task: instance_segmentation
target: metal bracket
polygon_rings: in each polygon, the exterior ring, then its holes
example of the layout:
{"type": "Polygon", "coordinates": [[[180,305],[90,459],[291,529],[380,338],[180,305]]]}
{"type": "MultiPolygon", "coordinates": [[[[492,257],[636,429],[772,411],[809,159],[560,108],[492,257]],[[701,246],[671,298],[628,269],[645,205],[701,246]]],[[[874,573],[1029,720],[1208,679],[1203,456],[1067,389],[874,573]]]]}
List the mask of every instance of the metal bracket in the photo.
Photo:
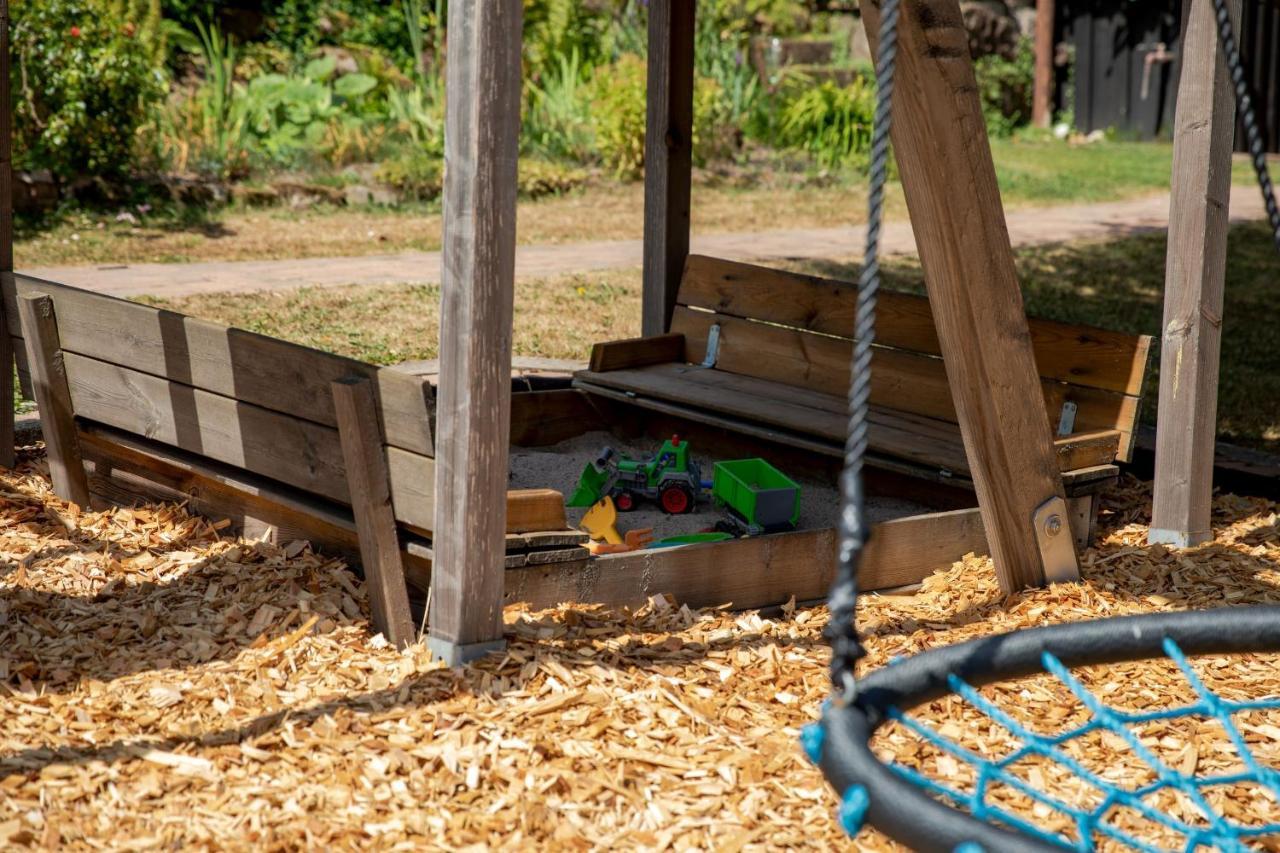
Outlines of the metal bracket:
{"type": "Polygon", "coordinates": [[[1066,503],[1063,498],[1056,496],[1041,504],[1032,516],[1033,529],[1039,549],[1045,579],[1047,583],[1061,583],[1078,581],[1080,576],[1073,540],[1070,529],[1066,503]]]}
{"type": "Polygon", "coordinates": [[[711,368],[715,367],[718,357],[718,352],[720,339],[721,327],[718,323],[712,325],[709,331],[705,356],[703,361],[700,366],[704,368],[711,368]]]}
{"type": "Polygon", "coordinates": [[[1071,401],[1067,401],[1063,403],[1057,433],[1058,437],[1066,437],[1071,435],[1074,431],[1076,415],[1078,408],[1077,404],[1071,401]]]}

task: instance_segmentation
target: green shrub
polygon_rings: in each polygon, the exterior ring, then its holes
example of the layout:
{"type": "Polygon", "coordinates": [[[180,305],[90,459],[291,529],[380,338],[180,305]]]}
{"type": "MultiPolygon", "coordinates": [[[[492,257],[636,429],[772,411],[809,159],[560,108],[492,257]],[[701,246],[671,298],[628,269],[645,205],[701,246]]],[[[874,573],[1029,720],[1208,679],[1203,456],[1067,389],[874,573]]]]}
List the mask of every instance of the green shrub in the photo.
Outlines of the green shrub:
{"type": "Polygon", "coordinates": [[[62,179],[97,175],[117,177],[131,171],[138,152],[138,130],[165,95],[165,80],[155,61],[153,46],[142,39],[149,22],[146,5],[107,0],[30,0],[12,5],[14,70],[13,100],[16,165],[22,169],[46,168],[62,179]],[[141,21],[130,15],[142,11],[141,21]]]}
{"type": "Polygon", "coordinates": [[[974,65],[984,114],[989,134],[996,137],[1006,137],[1031,121],[1034,86],[1034,49],[1031,38],[1021,38],[1014,59],[1005,59],[997,55],[982,57],[974,65]]]}
{"type": "Polygon", "coordinates": [[[559,56],[556,62],[543,73],[540,81],[529,81],[526,87],[526,100],[522,126],[522,146],[544,157],[563,158],[583,163],[595,160],[591,113],[591,87],[578,53],[575,49],[568,54],[559,56]]]}
{"type": "Polygon", "coordinates": [[[545,196],[562,194],[585,184],[588,178],[586,172],[557,162],[534,158],[521,158],[518,169],[518,192],[528,198],[537,198],[545,196]]]}
{"type": "Polygon", "coordinates": [[[849,86],[841,87],[829,81],[816,86],[807,87],[784,105],[781,111],[778,130],[780,145],[803,150],[825,167],[833,167],[859,160],[869,147],[873,126],[875,99],[874,86],[859,79],[849,86]]]}
{"type": "Polygon", "coordinates": [[[594,130],[597,150],[604,164],[619,177],[639,177],[644,165],[644,145],[646,121],[646,102],[647,70],[645,61],[638,56],[627,54],[611,65],[598,70],[595,79],[595,95],[592,106],[591,119],[594,130]]]}
{"type": "Polygon", "coordinates": [[[378,181],[397,190],[403,198],[421,201],[430,201],[438,198],[442,190],[443,164],[439,156],[423,149],[413,148],[385,160],[378,166],[375,176],[378,181]]]}

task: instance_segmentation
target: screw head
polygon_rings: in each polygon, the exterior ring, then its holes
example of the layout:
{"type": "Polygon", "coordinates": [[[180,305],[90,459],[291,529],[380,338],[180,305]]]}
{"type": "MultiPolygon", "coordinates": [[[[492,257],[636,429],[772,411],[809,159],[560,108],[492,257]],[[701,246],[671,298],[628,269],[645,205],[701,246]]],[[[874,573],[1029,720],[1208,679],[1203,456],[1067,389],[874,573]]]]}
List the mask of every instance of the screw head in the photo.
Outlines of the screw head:
{"type": "Polygon", "coordinates": [[[1050,537],[1056,536],[1062,531],[1062,520],[1059,515],[1055,514],[1048,517],[1045,521],[1045,533],[1050,537]]]}

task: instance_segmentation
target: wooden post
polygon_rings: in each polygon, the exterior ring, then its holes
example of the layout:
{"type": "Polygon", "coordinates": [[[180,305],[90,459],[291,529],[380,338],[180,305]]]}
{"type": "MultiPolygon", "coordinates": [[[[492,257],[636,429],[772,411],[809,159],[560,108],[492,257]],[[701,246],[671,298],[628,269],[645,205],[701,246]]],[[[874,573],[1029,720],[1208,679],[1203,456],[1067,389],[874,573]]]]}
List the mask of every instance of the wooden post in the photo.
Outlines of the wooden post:
{"type": "Polygon", "coordinates": [[[645,150],[645,193],[642,329],[643,336],[662,335],[668,330],[684,265],[689,251],[693,120],[695,0],[652,0],[649,4],[647,114],[645,150]]]}
{"type": "Polygon", "coordinates": [[[88,509],[90,499],[88,481],[81,454],[74,417],[74,409],[69,388],[61,349],[53,300],[47,295],[27,294],[18,298],[19,313],[36,401],[40,411],[41,423],[55,495],[88,509]]]}
{"type": "Polygon", "coordinates": [[[374,627],[399,649],[416,642],[417,633],[412,619],[392,500],[390,479],[377,417],[377,404],[370,381],[364,377],[332,382],[332,392],[345,470],[351,494],[351,501],[374,627]]]}
{"type": "MultiPolygon", "coordinates": [[[[12,275],[14,268],[13,243],[14,239],[13,204],[10,16],[8,0],[0,0],[0,289],[15,287],[12,275]]],[[[13,468],[15,464],[15,429],[13,403],[15,398],[14,379],[14,353],[12,337],[6,332],[0,335],[0,467],[13,468]]],[[[4,301],[0,299],[0,331],[7,330],[8,325],[4,310],[4,301]]]]}
{"type": "MultiPolygon", "coordinates": [[[[1149,541],[1186,547],[1212,539],[1210,516],[1233,140],[1235,129],[1235,103],[1218,34],[1212,0],[1185,0],[1182,67],[1176,110],[1160,379],[1153,514],[1149,541]]],[[[1241,0],[1231,0],[1229,5],[1237,28],[1241,17],[1241,0]]]]}
{"type": "Polygon", "coordinates": [[[446,148],[440,362],[437,426],[436,505],[429,644],[435,654],[454,666],[503,647],[504,545],[510,423],[510,378],[514,282],[517,162],[521,99],[521,0],[473,0],[451,6],[448,21],[446,148]]]}
{"type": "Polygon", "coordinates": [[[1054,40],[1056,8],[1055,0],[1036,0],[1036,24],[1034,38],[1035,66],[1033,100],[1033,123],[1036,127],[1048,128],[1052,120],[1052,104],[1054,85],[1054,63],[1055,45],[1054,40]]]}
{"type": "MultiPolygon", "coordinates": [[[[901,7],[892,136],[948,378],[991,551],[1002,588],[1007,592],[1044,583],[1045,573],[1033,516],[1050,499],[1063,500],[1055,528],[1058,535],[1068,535],[1064,492],[1054,453],[1052,435],[1043,400],[963,22],[957,0],[904,0],[901,7]]],[[[861,3],[873,52],[878,52],[880,13],[877,3],[861,3]]],[[[1072,560],[1054,568],[1055,579],[1079,573],[1072,560]]]]}

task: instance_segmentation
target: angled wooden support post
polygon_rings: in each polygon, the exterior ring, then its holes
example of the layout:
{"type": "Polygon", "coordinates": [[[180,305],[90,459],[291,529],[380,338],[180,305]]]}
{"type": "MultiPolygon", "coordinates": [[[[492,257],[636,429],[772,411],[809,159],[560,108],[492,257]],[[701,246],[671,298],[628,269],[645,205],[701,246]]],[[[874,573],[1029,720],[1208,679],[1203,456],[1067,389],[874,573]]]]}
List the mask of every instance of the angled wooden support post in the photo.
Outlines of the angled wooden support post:
{"type": "Polygon", "coordinates": [[[429,643],[434,653],[454,666],[502,647],[506,508],[510,422],[510,377],[514,282],[517,161],[521,95],[522,0],[473,0],[451,6],[448,22],[446,153],[439,391],[437,413],[436,497],[429,643]]]}
{"type": "Polygon", "coordinates": [[[333,382],[332,392],[344,463],[374,627],[399,649],[416,642],[417,633],[412,619],[392,499],[390,478],[377,416],[377,404],[371,382],[363,377],[333,382]]]}
{"type": "Polygon", "coordinates": [[[642,327],[644,337],[667,333],[689,247],[693,121],[695,0],[653,0],[649,3],[647,113],[644,174],[645,180],[642,327]]]}
{"type": "Polygon", "coordinates": [[[90,500],[88,481],[81,454],[74,416],[74,410],[61,349],[53,300],[48,295],[26,294],[18,298],[20,320],[36,400],[40,413],[42,429],[55,495],[88,509],[90,500]]]}
{"type": "MultiPolygon", "coordinates": [[[[1006,592],[1079,576],[1073,547],[1060,547],[1070,536],[1065,497],[1046,413],[963,22],[957,0],[902,0],[892,137],[947,373],[990,548],[1002,589],[1006,592]],[[1051,546],[1049,564],[1041,556],[1041,546],[1051,546]]],[[[873,52],[878,48],[880,13],[877,0],[861,3],[873,52]]]]}
{"type": "MultiPolygon", "coordinates": [[[[1235,122],[1235,104],[1211,0],[1186,0],[1182,19],[1186,22],[1176,112],[1162,342],[1153,513],[1149,541],[1186,547],[1213,539],[1210,521],[1232,157],[1235,122]]],[[[1238,33],[1242,0],[1229,0],[1228,4],[1238,33]]]]}
{"type": "MultiPolygon", "coordinates": [[[[13,205],[11,77],[9,1],[0,0],[0,290],[16,288],[13,278],[14,262],[13,244],[14,240],[13,205]]],[[[0,467],[11,468],[15,465],[14,382],[14,353],[12,337],[7,332],[0,335],[0,467]]],[[[8,330],[4,299],[0,298],[0,330],[8,330]]]]}

